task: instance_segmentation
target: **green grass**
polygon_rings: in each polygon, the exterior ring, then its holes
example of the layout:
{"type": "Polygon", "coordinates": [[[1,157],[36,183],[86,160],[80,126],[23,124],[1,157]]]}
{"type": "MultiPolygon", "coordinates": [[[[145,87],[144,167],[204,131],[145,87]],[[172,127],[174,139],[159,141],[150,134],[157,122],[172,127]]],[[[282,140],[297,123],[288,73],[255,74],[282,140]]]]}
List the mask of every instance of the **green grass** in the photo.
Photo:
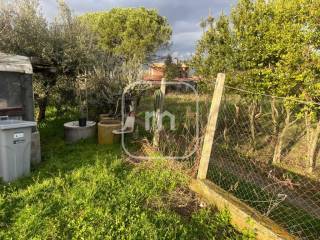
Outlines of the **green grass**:
{"type": "Polygon", "coordinates": [[[86,141],[73,145],[66,145],[63,140],[63,124],[68,118],[56,120],[50,116],[48,121],[40,126],[42,140],[43,162],[40,166],[34,167],[31,176],[23,178],[10,184],[0,184],[0,239],[7,239],[246,239],[250,238],[237,233],[230,225],[230,219],[227,212],[218,213],[208,208],[194,211],[190,216],[185,216],[173,209],[165,196],[169,196],[174,193],[177,188],[187,188],[188,178],[182,171],[174,169],[167,161],[162,160],[141,164],[136,168],[124,162],[120,146],[99,146],[94,139],[86,141]],[[155,207],[151,203],[156,200],[162,202],[155,207]]]}

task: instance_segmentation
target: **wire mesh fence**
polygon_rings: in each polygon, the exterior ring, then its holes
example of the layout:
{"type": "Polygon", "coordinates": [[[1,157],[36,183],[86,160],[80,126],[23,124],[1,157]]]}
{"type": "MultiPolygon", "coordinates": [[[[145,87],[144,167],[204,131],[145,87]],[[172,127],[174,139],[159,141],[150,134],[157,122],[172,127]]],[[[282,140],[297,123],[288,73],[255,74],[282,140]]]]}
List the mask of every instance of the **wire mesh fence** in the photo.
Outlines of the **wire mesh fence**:
{"type": "MultiPolygon", "coordinates": [[[[204,112],[202,102],[207,101],[207,96],[201,96],[198,100],[198,96],[190,89],[186,90],[172,89],[171,86],[167,90],[167,94],[165,97],[165,103],[163,109],[163,118],[161,134],[159,145],[159,149],[163,156],[183,161],[188,167],[192,167],[196,157],[199,153],[199,142],[200,130],[205,128],[205,125],[207,114],[199,116],[199,112],[204,112]]],[[[152,144],[153,134],[153,123],[150,124],[151,128],[146,131],[145,125],[149,121],[148,116],[153,116],[149,114],[155,112],[155,105],[154,107],[155,98],[152,91],[151,91],[142,98],[137,109],[137,118],[140,124],[137,127],[139,131],[139,141],[148,141],[149,144],[152,144]]]]}
{"type": "MultiPolygon", "coordinates": [[[[265,216],[273,220],[292,234],[302,239],[320,239],[320,137],[319,104],[263,95],[225,86],[218,117],[218,121],[207,175],[207,179],[224,189],[265,216]]],[[[197,100],[192,94],[179,91],[168,92],[165,98],[165,111],[175,114],[176,120],[175,132],[169,128],[169,119],[163,123],[168,126],[163,128],[159,150],[166,156],[183,156],[192,151],[197,144],[203,141],[212,99],[212,94],[201,94],[197,100]],[[198,119],[200,136],[196,134],[196,119],[198,119]],[[198,101],[198,111],[195,111],[195,101],[198,101]]],[[[182,161],[196,172],[202,148],[197,148],[196,152],[189,158],[182,161]]],[[[139,111],[143,120],[143,112],[150,111],[154,109],[152,94],[141,103],[139,111]]]]}
{"type": "Polygon", "coordinates": [[[218,122],[207,178],[261,213],[270,218],[286,229],[292,234],[302,239],[319,239],[320,233],[320,172],[318,167],[319,161],[319,134],[320,130],[317,115],[317,104],[256,94],[226,86],[220,108],[218,122]]]}

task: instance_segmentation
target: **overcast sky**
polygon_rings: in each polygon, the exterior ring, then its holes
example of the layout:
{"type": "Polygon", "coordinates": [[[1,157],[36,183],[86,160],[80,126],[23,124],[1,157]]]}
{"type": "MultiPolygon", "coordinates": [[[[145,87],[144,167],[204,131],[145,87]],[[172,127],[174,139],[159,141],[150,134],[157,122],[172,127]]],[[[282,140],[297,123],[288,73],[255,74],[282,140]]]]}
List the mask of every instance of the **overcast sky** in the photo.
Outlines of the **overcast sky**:
{"type": "MultiPolygon", "coordinates": [[[[78,15],[87,12],[109,10],[115,7],[138,7],[143,6],[147,8],[154,8],[158,10],[160,14],[167,17],[173,28],[173,35],[172,40],[173,44],[170,51],[175,56],[186,58],[187,57],[194,52],[195,46],[197,41],[201,36],[201,31],[199,24],[202,17],[208,16],[209,10],[210,8],[214,16],[215,16],[222,12],[228,13],[232,5],[235,5],[236,0],[65,0],[77,16],[78,15]]],[[[57,10],[56,0],[41,0],[43,11],[47,17],[52,18],[56,14],[57,10]]]]}

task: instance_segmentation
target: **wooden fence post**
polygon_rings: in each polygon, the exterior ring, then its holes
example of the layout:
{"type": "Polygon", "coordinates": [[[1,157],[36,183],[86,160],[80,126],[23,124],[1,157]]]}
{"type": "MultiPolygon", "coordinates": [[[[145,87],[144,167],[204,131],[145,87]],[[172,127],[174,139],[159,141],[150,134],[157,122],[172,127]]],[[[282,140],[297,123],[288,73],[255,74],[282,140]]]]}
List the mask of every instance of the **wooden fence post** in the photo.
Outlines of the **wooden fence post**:
{"type": "Polygon", "coordinates": [[[212,100],[209,116],[207,125],[201,154],[201,158],[198,171],[198,175],[197,178],[201,180],[202,180],[206,179],[208,170],[209,163],[211,155],[212,147],[216,130],[219,112],[222,96],[224,89],[225,78],[225,74],[221,73],[219,73],[217,77],[215,88],[212,100]]]}
{"type": "Polygon", "coordinates": [[[155,109],[155,126],[153,140],[153,146],[157,148],[159,148],[160,140],[160,135],[162,128],[162,116],[164,105],[164,100],[166,92],[166,79],[164,78],[162,78],[160,88],[160,93],[161,93],[159,105],[157,109],[155,109]]]}
{"type": "Polygon", "coordinates": [[[164,78],[162,78],[161,83],[161,87],[160,88],[161,92],[163,95],[164,97],[166,94],[166,79],[164,78]]]}

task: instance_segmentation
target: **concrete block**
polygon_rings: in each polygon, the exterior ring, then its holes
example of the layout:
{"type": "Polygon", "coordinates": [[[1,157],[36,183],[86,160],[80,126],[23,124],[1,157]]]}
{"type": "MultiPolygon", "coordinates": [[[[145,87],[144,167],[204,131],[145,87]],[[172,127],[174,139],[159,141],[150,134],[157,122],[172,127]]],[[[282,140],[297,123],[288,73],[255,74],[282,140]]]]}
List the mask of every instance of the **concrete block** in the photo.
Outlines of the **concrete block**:
{"type": "Polygon", "coordinates": [[[37,164],[41,163],[41,149],[40,138],[40,134],[37,130],[36,132],[33,132],[31,136],[31,162],[33,165],[37,165],[37,164]]]}

